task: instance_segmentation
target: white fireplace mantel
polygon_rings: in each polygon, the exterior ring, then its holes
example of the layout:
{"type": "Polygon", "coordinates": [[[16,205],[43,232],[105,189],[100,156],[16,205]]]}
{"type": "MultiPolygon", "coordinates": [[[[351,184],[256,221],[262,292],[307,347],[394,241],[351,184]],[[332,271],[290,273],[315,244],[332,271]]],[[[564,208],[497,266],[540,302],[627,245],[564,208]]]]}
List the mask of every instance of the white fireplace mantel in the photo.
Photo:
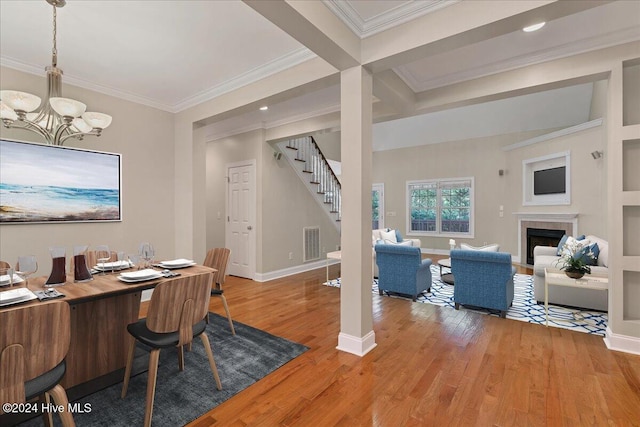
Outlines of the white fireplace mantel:
{"type": "Polygon", "coordinates": [[[573,220],[578,217],[579,213],[573,213],[555,212],[557,213],[549,212],[515,212],[512,214],[516,216],[522,220],[535,220],[548,221],[552,220],[569,221],[573,220]]]}

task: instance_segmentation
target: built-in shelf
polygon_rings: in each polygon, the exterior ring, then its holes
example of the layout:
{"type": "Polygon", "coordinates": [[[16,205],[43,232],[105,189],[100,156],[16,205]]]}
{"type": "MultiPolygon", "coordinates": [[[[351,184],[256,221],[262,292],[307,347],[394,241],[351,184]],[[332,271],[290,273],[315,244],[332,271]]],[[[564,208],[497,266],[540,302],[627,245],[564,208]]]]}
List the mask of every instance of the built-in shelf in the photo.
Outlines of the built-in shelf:
{"type": "Polygon", "coordinates": [[[623,256],[622,267],[623,270],[635,271],[639,271],[640,273],[640,256],[623,256]]]}

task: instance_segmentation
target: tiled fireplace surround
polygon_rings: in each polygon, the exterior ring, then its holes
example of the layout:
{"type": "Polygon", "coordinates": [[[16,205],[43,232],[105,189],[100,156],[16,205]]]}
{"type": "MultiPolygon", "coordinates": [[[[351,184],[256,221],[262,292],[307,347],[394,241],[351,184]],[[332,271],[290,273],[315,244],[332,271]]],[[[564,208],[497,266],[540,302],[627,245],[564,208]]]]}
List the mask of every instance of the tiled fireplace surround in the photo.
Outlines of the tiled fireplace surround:
{"type": "Polygon", "coordinates": [[[519,233],[520,263],[525,265],[527,261],[527,229],[531,228],[553,230],[561,230],[568,235],[574,235],[574,230],[577,230],[577,214],[526,214],[522,213],[518,215],[520,220],[519,233]]]}

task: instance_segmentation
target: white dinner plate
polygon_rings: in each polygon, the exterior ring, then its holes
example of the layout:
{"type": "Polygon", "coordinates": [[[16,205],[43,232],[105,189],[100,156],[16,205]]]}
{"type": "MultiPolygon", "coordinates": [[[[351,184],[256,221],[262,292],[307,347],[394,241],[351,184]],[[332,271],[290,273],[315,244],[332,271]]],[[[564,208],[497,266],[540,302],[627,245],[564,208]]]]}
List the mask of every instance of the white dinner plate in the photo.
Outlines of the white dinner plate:
{"type": "Polygon", "coordinates": [[[119,270],[126,269],[131,267],[131,265],[128,261],[124,260],[120,260],[120,261],[109,262],[103,263],[99,263],[93,268],[96,270],[102,271],[119,270]]]}
{"type": "Polygon", "coordinates": [[[166,268],[178,268],[187,266],[191,266],[197,264],[193,261],[195,260],[181,259],[174,259],[176,260],[172,260],[164,261],[160,262],[160,265],[166,268]]]}
{"type": "Polygon", "coordinates": [[[120,274],[117,278],[122,281],[128,283],[134,283],[141,282],[149,280],[153,280],[164,277],[160,272],[156,272],[158,273],[156,275],[139,278],[130,278],[124,277],[120,274]]]}
{"type": "MultiPolygon", "coordinates": [[[[9,285],[9,275],[0,275],[0,287],[9,285]]],[[[14,284],[20,283],[24,281],[20,276],[14,273],[12,279],[14,284]]]]}
{"type": "Polygon", "coordinates": [[[131,272],[123,273],[118,276],[118,280],[119,279],[126,282],[131,283],[139,281],[150,280],[158,278],[163,277],[162,273],[156,270],[150,269],[145,269],[143,270],[135,271],[131,272]]]}
{"type": "Polygon", "coordinates": [[[15,304],[32,300],[38,298],[33,292],[26,288],[19,288],[6,291],[0,292],[0,306],[15,304]]]}
{"type": "Polygon", "coordinates": [[[195,261],[191,263],[178,265],[168,265],[161,263],[157,265],[160,267],[166,269],[177,269],[184,268],[196,265],[195,261]]]}

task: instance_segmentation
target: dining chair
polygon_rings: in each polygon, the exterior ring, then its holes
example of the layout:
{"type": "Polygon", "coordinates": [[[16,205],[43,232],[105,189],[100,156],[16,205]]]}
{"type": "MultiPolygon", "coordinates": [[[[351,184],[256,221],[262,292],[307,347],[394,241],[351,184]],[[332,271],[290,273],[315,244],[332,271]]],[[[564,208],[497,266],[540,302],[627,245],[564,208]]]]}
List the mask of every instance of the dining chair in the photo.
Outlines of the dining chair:
{"type": "Polygon", "coordinates": [[[222,389],[220,380],[208,337],[206,333],[208,308],[211,283],[213,277],[212,273],[173,278],[160,283],[154,290],[149,306],[147,317],[127,326],[130,335],[128,355],[121,397],[126,397],[137,341],[151,348],[149,359],[149,369],[147,387],[144,426],[150,426],[153,412],[153,408],[160,350],[164,348],[177,347],[178,351],[178,360],[180,372],[184,370],[184,346],[190,344],[195,337],[201,337],[218,390],[222,389]]]}
{"type": "Polygon", "coordinates": [[[1,261],[0,259],[0,268],[5,269],[11,268],[11,264],[5,261],[1,261]]]}
{"type": "MultiPolygon", "coordinates": [[[[52,396],[56,405],[68,408],[68,400],[65,389],[59,384],[66,371],[65,359],[70,343],[70,307],[65,301],[54,301],[50,302],[7,309],[0,312],[0,384],[0,402],[25,403],[39,396],[42,404],[48,404],[52,396]]],[[[58,413],[64,427],[75,426],[72,413],[67,410],[58,413]]],[[[46,425],[53,425],[52,411],[42,413],[46,425]]]]}
{"type": "Polygon", "coordinates": [[[230,257],[230,249],[226,248],[213,248],[208,251],[204,263],[205,266],[216,269],[217,271],[214,275],[211,291],[211,296],[219,296],[221,299],[226,313],[232,334],[235,335],[235,330],[228,306],[226,298],[223,293],[222,285],[224,284],[226,277],[226,273],[230,257]]]}

